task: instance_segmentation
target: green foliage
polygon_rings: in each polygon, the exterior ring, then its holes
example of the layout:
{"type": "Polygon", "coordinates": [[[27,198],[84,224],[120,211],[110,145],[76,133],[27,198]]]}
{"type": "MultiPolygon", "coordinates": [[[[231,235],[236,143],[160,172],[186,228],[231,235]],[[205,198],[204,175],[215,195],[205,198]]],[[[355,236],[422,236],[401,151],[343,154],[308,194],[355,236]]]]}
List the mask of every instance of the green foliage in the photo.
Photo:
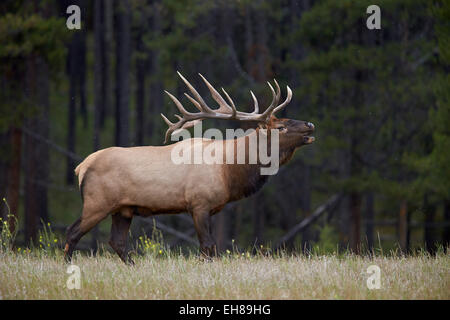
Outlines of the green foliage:
{"type": "Polygon", "coordinates": [[[331,225],[327,224],[320,229],[319,242],[315,243],[312,249],[313,254],[334,254],[338,252],[338,246],[339,242],[338,233],[335,228],[331,225]]]}
{"type": "Polygon", "coordinates": [[[62,255],[61,245],[62,241],[52,230],[50,222],[46,224],[41,220],[42,226],[43,226],[38,235],[39,239],[37,245],[31,243],[30,247],[16,247],[15,241],[16,241],[18,221],[15,215],[11,213],[7,202],[5,198],[2,199],[7,208],[7,214],[4,220],[0,216],[0,252],[5,253],[13,252],[15,250],[17,254],[32,254],[39,257],[46,256],[55,256],[61,257],[62,255]],[[13,222],[15,228],[11,232],[11,222],[13,222]]]}
{"type": "Polygon", "coordinates": [[[412,180],[411,169],[405,165],[403,154],[410,152],[423,155],[426,151],[422,137],[430,133],[430,127],[423,125],[434,102],[433,87],[423,85],[438,78],[439,70],[432,58],[425,64],[416,64],[424,56],[428,56],[433,50],[434,45],[429,32],[423,37],[415,35],[424,24],[429,25],[430,13],[426,2],[413,0],[383,1],[377,3],[382,9],[382,30],[372,30],[366,29],[365,10],[371,1],[322,1],[303,14],[297,36],[308,49],[308,55],[299,65],[306,81],[299,93],[309,102],[309,108],[316,111],[320,125],[317,135],[319,158],[327,167],[332,178],[324,178],[323,184],[339,190],[364,192],[370,190],[383,192],[400,198],[409,197],[413,193],[404,186],[412,180]],[[409,36],[404,38],[403,25],[408,25],[409,36]]]}
{"type": "Polygon", "coordinates": [[[432,83],[437,100],[436,107],[429,111],[429,121],[428,126],[432,132],[432,149],[430,153],[424,156],[419,156],[416,154],[407,154],[406,159],[407,163],[420,175],[413,186],[414,190],[421,194],[430,193],[435,196],[434,200],[443,199],[450,200],[450,128],[449,124],[450,114],[450,76],[447,71],[450,66],[450,4],[447,0],[435,4],[432,8],[432,13],[436,20],[434,27],[437,42],[439,50],[439,62],[442,69],[447,70],[444,74],[439,74],[432,83]]]}
{"type": "Polygon", "coordinates": [[[47,65],[52,72],[50,74],[55,78],[64,65],[66,53],[65,41],[70,37],[63,19],[54,17],[46,18],[38,14],[27,13],[24,6],[15,12],[9,12],[0,17],[0,74],[3,74],[0,78],[0,111],[2,115],[0,119],[0,132],[4,131],[12,125],[20,125],[25,117],[36,113],[38,107],[33,99],[26,92],[30,92],[29,83],[25,79],[30,79],[30,63],[36,63],[41,61],[47,65]]]}
{"type": "Polygon", "coordinates": [[[52,230],[50,221],[47,224],[43,221],[41,221],[42,226],[43,226],[41,230],[39,230],[38,250],[43,254],[50,255],[55,255],[57,251],[61,251],[61,244],[63,240],[58,237],[52,230]]]}
{"type": "Polygon", "coordinates": [[[7,213],[5,219],[0,217],[0,252],[6,252],[12,250],[14,246],[14,242],[17,234],[17,228],[15,228],[12,232],[10,226],[11,228],[10,222],[14,219],[13,223],[17,226],[17,218],[11,213],[7,202],[5,198],[2,199],[7,208],[7,213]]]}
{"type": "Polygon", "coordinates": [[[52,18],[44,19],[42,16],[35,14],[25,17],[9,13],[0,18],[0,59],[23,59],[33,54],[41,55],[51,65],[57,67],[62,66],[65,56],[64,41],[67,39],[68,35],[64,20],[57,18],[52,18]]]}
{"type": "Polygon", "coordinates": [[[151,237],[148,237],[145,233],[139,237],[136,243],[136,251],[146,256],[148,255],[154,257],[159,257],[168,256],[169,252],[168,248],[165,247],[162,233],[156,226],[155,220],[153,220],[153,227],[151,237]]]}

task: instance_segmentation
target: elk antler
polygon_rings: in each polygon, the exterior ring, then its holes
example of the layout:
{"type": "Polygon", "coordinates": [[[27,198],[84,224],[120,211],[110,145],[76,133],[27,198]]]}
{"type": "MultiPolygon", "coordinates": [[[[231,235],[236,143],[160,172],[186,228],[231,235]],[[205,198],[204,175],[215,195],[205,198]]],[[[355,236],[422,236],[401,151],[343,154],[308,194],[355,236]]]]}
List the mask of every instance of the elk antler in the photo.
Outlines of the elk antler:
{"type": "Polygon", "coordinates": [[[272,101],[268,108],[263,113],[259,113],[259,105],[257,99],[251,90],[250,92],[254,103],[254,111],[251,113],[237,111],[233,101],[223,87],[222,90],[228,102],[220,94],[201,74],[199,74],[202,79],[208,88],[213,98],[219,105],[218,109],[211,109],[192,85],[182,76],[180,72],[177,72],[180,77],[189,89],[193,97],[185,93],[185,95],[194,105],[200,111],[196,113],[192,113],[186,110],[177,98],[167,91],[165,91],[173,101],[182,115],[182,117],[176,114],[174,115],[180,120],[174,124],[161,113],[162,117],[169,127],[165,136],[165,144],[168,140],[168,137],[182,129],[186,129],[192,127],[201,121],[208,118],[229,120],[250,121],[266,122],[270,119],[271,115],[283,109],[291,101],[292,95],[292,91],[287,85],[287,98],[282,104],[278,105],[281,95],[280,87],[275,79],[276,92],[270,83],[267,81],[273,96],[272,101]]]}

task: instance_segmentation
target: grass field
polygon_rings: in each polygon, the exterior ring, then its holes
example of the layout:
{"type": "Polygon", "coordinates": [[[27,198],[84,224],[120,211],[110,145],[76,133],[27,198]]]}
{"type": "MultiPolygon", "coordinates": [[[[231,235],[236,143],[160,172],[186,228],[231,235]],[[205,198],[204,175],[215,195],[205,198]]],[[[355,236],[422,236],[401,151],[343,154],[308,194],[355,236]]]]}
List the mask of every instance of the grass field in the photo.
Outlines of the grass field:
{"type": "Polygon", "coordinates": [[[179,254],[149,255],[135,257],[136,266],[126,266],[115,256],[106,252],[96,256],[75,255],[73,263],[81,268],[80,280],[81,288],[70,290],[65,286],[70,274],[66,273],[69,264],[64,263],[60,253],[49,255],[44,254],[0,252],[0,299],[450,299],[450,256],[442,252],[433,257],[425,253],[406,257],[365,257],[350,255],[279,256],[275,257],[230,255],[206,262],[193,255],[186,257],[179,254]],[[377,265],[380,269],[381,288],[369,290],[366,283],[369,276],[366,269],[371,265],[377,265]]]}

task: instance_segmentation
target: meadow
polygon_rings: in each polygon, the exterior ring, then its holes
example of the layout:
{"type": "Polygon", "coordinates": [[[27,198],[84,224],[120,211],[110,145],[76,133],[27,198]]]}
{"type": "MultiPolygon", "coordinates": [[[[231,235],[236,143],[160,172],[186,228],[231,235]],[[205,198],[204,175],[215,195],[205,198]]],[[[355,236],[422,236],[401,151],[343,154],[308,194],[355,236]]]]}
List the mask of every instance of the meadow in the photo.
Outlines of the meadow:
{"type": "Polygon", "coordinates": [[[127,266],[114,255],[108,252],[95,255],[83,254],[76,254],[72,263],[80,267],[80,289],[68,289],[67,281],[71,275],[67,273],[69,264],[63,262],[62,251],[50,255],[38,250],[25,252],[20,253],[12,252],[0,252],[0,299],[450,299],[450,255],[440,252],[433,256],[423,253],[412,256],[358,256],[349,254],[341,255],[294,255],[280,254],[272,256],[229,253],[209,262],[201,259],[194,254],[187,256],[175,253],[151,254],[135,257],[135,266],[127,266]],[[381,289],[368,289],[367,282],[368,277],[367,268],[371,265],[377,265],[380,269],[381,289]]]}

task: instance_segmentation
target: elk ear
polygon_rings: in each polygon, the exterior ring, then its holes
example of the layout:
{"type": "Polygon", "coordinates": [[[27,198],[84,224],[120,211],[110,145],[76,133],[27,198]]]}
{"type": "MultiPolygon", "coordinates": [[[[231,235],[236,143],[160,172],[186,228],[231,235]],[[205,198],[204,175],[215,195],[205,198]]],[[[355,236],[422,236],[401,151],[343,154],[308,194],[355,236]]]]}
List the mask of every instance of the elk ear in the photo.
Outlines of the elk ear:
{"type": "MultiPolygon", "coordinates": [[[[264,123],[264,127],[262,128],[270,129],[277,128],[277,124],[280,123],[279,119],[274,115],[272,114],[266,123],[264,123]]],[[[261,129],[261,126],[260,127],[261,129]]]]}

